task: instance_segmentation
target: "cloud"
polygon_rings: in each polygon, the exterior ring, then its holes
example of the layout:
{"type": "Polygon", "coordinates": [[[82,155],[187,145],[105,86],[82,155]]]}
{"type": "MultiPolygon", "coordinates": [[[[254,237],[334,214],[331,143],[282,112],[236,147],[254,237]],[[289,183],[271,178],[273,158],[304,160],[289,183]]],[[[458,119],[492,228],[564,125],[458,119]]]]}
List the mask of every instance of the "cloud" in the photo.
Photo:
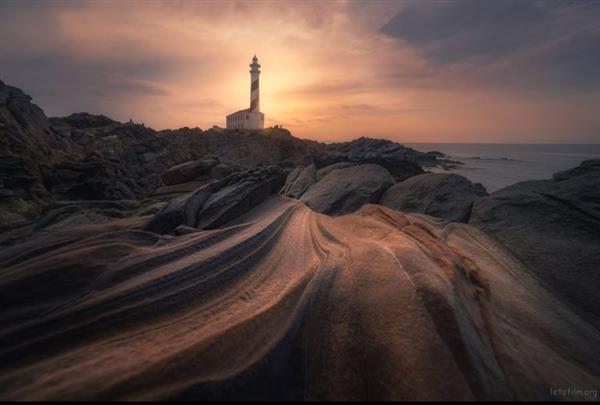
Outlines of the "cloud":
{"type": "Polygon", "coordinates": [[[475,73],[473,77],[496,84],[536,87],[540,90],[556,88],[561,89],[600,85],[600,27],[600,2],[594,1],[476,0],[411,2],[381,28],[381,32],[398,39],[415,49],[435,67],[442,68],[453,66],[460,70],[460,65],[475,73]]]}
{"type": "Polygon", "coordinates": [[[598,7],[591,2],[482,0],[478,1],[354,1],[302,2],[281,0],[252,2],[246,1],[6,1],[0,1],[0,80],[22,88],[50,115],[64,115],[78,111],[104,114],[118,120],[135,119],[158,129],[184,126],[205,128],[224,124],[225,115],[249,105],[248,61],[255,52],[261,61],[261,108],[266,114],[266,125],[288,124],[298,136],[331,140],[349,139],[361,135],[388,137],[402,141],[510,141],[565,140],[587,142],[600,132],[597,62],[598,7]]]}

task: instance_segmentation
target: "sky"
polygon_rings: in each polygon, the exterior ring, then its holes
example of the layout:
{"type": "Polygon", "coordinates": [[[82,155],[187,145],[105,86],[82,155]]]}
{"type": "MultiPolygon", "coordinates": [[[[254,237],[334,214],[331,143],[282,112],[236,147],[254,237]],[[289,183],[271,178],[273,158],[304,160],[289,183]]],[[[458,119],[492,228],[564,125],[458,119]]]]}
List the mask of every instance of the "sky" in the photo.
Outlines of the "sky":
{"type": "Polygon", "coordinates": [[[0,2],[0,80],[23,89],[50,116],[63,116],[75,112],[102,114],[121,121],[134,120],[156,129],[225,126],[225,115],[249,106],[250,81],[248,64],[255,53],[262,64],[260,82],[261,106],[267,125],[281,124],[298,137],[327,141],[348,140],[364,135],[403,142],[560,143],[600,143],[600,0],[524,0],[316,1],[209,1],[99,0],[95,1],[5,0],[0,2]]]}

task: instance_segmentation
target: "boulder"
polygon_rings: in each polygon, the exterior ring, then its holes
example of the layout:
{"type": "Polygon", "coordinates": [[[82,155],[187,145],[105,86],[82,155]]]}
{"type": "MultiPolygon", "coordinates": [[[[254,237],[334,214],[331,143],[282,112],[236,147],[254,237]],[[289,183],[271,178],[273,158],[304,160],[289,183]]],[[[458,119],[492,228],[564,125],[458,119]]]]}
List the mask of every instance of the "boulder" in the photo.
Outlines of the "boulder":
{"type": "Polygon", "coordinates": [[[420,161],[428,161],[436,158],[426,154],[392,141],[381,139],[375,139],[362,137],[349,142],[333,143],[326,146],[331,156],[336,157],[340,160],[354,162],[363,164],[368,163],[376,164],[385,168],[392,174],[397,181],[401,181],[412,176],[424,173],[424,171],[419,164],[420,161]]]}
{"type": "Polygon", "coordinates": [[[415,176],[394,185],[383,194],[379,204],[402,212],[417,213],[425,214],[446,219],[453,222],[468,222],[472,205],[476,199],[488,195],[484,187],[480,184],[475,184],[464,177],[456,174],[441,174],[428,173],[415,176]]]}
{"type": "Polygon", "coordinates": [[[373,164],[365,164],[332,170],[303,194],[300,199],[315,211],[331,215],[339,215],[349,213],[359,209],[363,204],[377,202],[385,190],[393,184],[394,180],[388,171],[383,167],[373,164]]]}
{"type": "Polygon", "coordinates": [[[287,178],[284,186],[280,192],[284,195],[293,198],[298,198],[311,186],[316,182],[316,169],[314,164],[304,167],[300,166],[290,173],[287,178]]]}
{"type": "Polygon", "coordinates": [[[216,166],[219,162],[218,158],[214,157],[208,157],[199,160],[191,161],[179,164],[164,171],[161,175],[161,180],[164,185],[172,185],[189,182],[196,180],[203,175],[208,173],[212,168],[216,166]]]}
{"type": "Polygon", "coordinates": [[[316,180],[319,181],[328,174],[332,171],[338,169],[349,167],[357,165],[357,163],[351,162],[339,162],[327,166],[322,168],[318,170],[316,176],[316,180]]]}
{"type": "Polygon", "coordinates": [[[493,193],[489,196],[475,201],[469,223],[483,230],[501,242],[518,258],[535,271],[544,283],[580,309],[599,326],[600,289],[600,160],[584,161],[578,168],[555,174],[551,180],[521,182],[493,193]]]}
{"type": "Polygon", "coordinates": [[[200,229],[212,229],[221,226],[253,208],[281,188],[285,180],[285,174],[281,168],[274,166],[257,168],[235,173],[223,179],[206,184],[190,194],[173,199],[151,219],[145,225],[143,229],[158,233],[166,233],[173,232],[178,226],[183,225],[200,229]]]}

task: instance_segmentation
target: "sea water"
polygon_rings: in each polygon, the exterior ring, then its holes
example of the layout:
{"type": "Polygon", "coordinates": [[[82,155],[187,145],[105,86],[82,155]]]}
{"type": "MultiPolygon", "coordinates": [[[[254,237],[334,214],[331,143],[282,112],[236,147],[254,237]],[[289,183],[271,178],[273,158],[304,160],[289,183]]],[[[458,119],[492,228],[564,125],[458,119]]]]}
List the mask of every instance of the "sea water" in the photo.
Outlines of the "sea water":
{"type": "Polygon", "coordinates": [[[448,171],[438,168],[431,170],[437,172],[456,173],[464,176],[474,182],[483,184],[490,193],[499,189],[518,182],[529,180],[551,179],[554,173],[578,166],[584,160],[596,158],[600,158],[600,144],[477,144],[443,143],[438,144],[428,143],[414,143],[405,145],[420,151],[439,151],[445,154],[451,159],[465,163],[456,169],[448,171]]]}

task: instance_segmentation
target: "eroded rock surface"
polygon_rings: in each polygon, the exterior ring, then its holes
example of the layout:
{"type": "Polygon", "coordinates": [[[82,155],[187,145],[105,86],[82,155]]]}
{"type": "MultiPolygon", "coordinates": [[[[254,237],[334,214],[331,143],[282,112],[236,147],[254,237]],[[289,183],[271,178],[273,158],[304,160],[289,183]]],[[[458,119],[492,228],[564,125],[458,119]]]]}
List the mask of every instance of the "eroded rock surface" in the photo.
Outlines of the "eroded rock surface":
{"type": "Polygon", "coordinates": [[[440,174],[428,173],[415,176],[394,185],[385,191],[379,203],[384,206],[405,212],[414,213],[421,213],[446,219],[453,222],[466,222],[469,218],[473,202],[477,199],[488,195],[484,187],[480,184],[475,184],[462,176],[454,174],[440,174]]]}
{"type": "Polygon", "coordinates": [[[332,215],[340,215],[355,211],[367,203],[377,202],[385,190],[393,184],[394,180],[388,171],[383,167],[373,164],[366,164],[332,170],[319,181],[308,189],[299,199],[304,202],[315,211],[332,215]]]}
{"type": "Polygon", "coordinates": [[[600,285],[600,160],[590,160],[573,169],[555,174],[553,180],[528,181],[509,186],[475,202],[469,223],[483,230],[497,239],[534,271],[541,280],[568,300],[599,325],[600,285]]]}
{"type": "Polygon", "coordinates": [[[486,234],[469,225],[444,222],[431,217],[408,214],[368,204],[354,214],[333,217],[317,214],[296,200],[275,196],[221,229],[204,231],[179,225],[172,236],[139,230],[131,220],[76,227],[0,251],[0,260],[4,267],[0,280],[0,396],[4,399],[56,400],[101,399],[154,400],[158,399],[219,400],[234,399],[285,400],[553,400],[549,387],[596,387],[600,385],[600,332],[539,282],[537,275],[486,234]]]}
{"type": "Polygon", "coordinates": [[[255,206],[259,204],[281,188],[285,180],[284,172],[280,168],[272,166],[259,168],[233,174],[223,179],[206,184],[190,194],[179,197],[173,199],[147,223],[144,229],[154,232],[161,233],[171,232],[180,225],[204,229],[211,229],[224,224],[245,213],[255,206]]]}
{"type": "Polygon", "coordinates": [[[303,166],[299,166],[292,171],[287,177],[286,182],[280,193],[286,196],[297,199],[317,181],[317,172],[314,164],[305,167],[303,166]]]}

